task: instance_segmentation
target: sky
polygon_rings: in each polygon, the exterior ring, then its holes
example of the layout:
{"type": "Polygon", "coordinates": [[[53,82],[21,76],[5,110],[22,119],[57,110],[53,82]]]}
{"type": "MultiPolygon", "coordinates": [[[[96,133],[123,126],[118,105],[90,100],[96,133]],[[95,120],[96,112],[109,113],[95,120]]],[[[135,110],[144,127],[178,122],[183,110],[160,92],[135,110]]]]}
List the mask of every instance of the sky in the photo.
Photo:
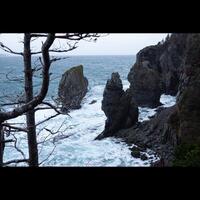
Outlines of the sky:
{"type": "MultiPolygon", "coordinates": [[[[141,34],[119,33],[121,34],[114,33],[116,34],[109,34],[103,37],[98,38],[97,42],[93,42],[81,41],[78,44],[78,48],[72,51],[65,54],[63,55],[136,55],[138,51],[147,46],[156,44],[167,36],[167,33],[161,33],[163,34],[156,33],[146,34],[148,33],[141,34]]],[[[5,45],[6,45],[13,50],[18,51],[23,51],[23,43],[21,42],[23,38],[23,34],[0,34],[0,42],[1,42],[5,45]]],[[[39,50],[41,47],[41,40],[35,40],[31,46],[32,50],[39,50]]],[[[62,41],[57,40],[54,45],[54,47],[64,46],[66,45],[66,41],[62,40],[62,41]]],[[[0,48],[0,54],[5,54],[5,52],[3,52],[0,48]]]]}

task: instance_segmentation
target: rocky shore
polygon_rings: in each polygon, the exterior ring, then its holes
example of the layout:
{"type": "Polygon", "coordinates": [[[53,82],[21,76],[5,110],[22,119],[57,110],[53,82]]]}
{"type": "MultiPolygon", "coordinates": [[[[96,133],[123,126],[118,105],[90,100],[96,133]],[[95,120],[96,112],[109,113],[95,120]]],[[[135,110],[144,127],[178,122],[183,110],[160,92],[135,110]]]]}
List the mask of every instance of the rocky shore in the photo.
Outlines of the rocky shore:
{"type": "Polygon", "coordinates": [[[159,163],[154,164],[154,166],[174,166],[174,162],[181,166],[194,165],[198,159],[200,164],[200,156],[195,148],[200,144],[200,54],[200,34],[172,34],[163,41],[154,46],[146,47],[137,54],[136,62],[131,69],[128,75],[128,79],[130,83],[130,88],[123,92],[121,81],[118,73],[114,73],[111,78],[107,83],[105,89],[102,104],[102,109],[105,113],[107,118],[105,125],[105,130],[96,139],[100,139],[111,136],[123,138],[128,143],[138,145],[141,149],[149,148],[155,151],[161,159],[159,163]],[[160,105],[160,98],[161,94],[177,95],[176,105],[168,108],[160,108],[154,117],[147,121],[142,122],[138,122],[138,106],[154,108],[160,105]],[[186,144],[191,146],[187,153],[187,158],[182,155],[180,148],[186,144]]]}

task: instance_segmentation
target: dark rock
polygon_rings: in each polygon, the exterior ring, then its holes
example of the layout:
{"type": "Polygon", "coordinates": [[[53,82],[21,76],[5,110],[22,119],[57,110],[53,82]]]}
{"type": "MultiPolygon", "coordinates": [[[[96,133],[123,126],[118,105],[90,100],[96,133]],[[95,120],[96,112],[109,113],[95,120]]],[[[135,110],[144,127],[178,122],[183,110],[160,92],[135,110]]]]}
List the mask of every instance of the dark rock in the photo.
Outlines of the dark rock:
{"type": "Polygon", "coordinates": [[[96,103],[98,101],[96,100],[93,100],[89,103],[90,105],[96,103]]]}
{"type": "Polygon", "coordinates": [[[136,147],[134,148],[132,148],[131,153],[132,156],[136,158],[140,158],[141,154],[139,149],[136,147]]]}
{"type": "Polygon", "coordinates": [[[148,157],[144,154],[142,154],[140,158],[142,158],[140,159],[144,161],[148,159],[148,157]]]}
{"type": "Polygon", "coordinates": [[[165,159],[161,159],[157,161],[152,163],[151,166],[152,167],[165,167],[166,166],[164,160],[165,159]]]}
{"type": "Polygon", "coordinates": [[[175,120],[175,117],[172,119],[176,112],[176,106],[171,107],[163,109],[163,110],[155,115],[154,118],[150,119],[149,121],[145,121],[128,129],[119,130],[115,135],[118,137],[123,138],[123,140],[136,145],[144,147],[149,148],[154,151],[161,157],[165,160],[166,165],[171,165],[172,162],[174,157],[174,149],[177,144],[177,140],[176,129],[178,125],[178,121],[175,120]],[[174,124],[170,122],[174,120],[174,124]]]}
{"type": "Polygon", "coordinates": [[[160,104],[159,99],[160,101],[161,90],[159,86],[160,82],[160,77],[158,71],[153,68],[152,68],[151,64],[149,60],[142,60],[143,56],[142,55],[147,52],[148,54],[152,56],[151,59],[155,58],[154,57],[153,54],[155,54],[154,49],[155,51],[155,47],[148,47],[150,48],[145,48],[145,49],[138,53],[136,62],[135,64],[128,75],[128,79],[130,83],[130,90],[132,94],[133,97],[138,105],[139,106],[145,107],[149,107],[153,108],[159,106],[160,104]]]}
{"type": "Polygon", "coordinates": [[[144,151],[146,149],[141,147],[135,146],[131,148],[130,147],[131,153],[131,155],[136,158],[141,158],[142,161],[143,159],[143,161],[148,159],[148,158],[143,152],[141,155],[141,151],[144,151]]]}
{"type": "Polygon", "coordinates": [[[157,107],[155,111],[158,113],[160,112],[165,108],[163,107],[158,107],[158,109],[157,107]]]}
{"type": "Polygon", "coordinates": [[[138,120],[138,108],[133,100],[128,89],[125,93],[123,90],[122,82],[118,73],[112,73],[111,79],[107,81],[107,82],[103,95],[102,105],[102,109],[106,115],[107,119],[105,123],[105,129],[102,134],[101,134],[95,139],[101,139],[105,137],[115,136],[114,135],[117,131],[124,128],[128,128],[134,125],[138,120]]]}
{"type": "Polygon", "coordinates": [[[181,75],[184,57],[186,40],[188,34],[172,34],[171,37],[168,37],[165,42],[152,46],[146,47],[140,51],[137,55],[136,62],[130,71],[128,75],[128,79],[130,83],[130,89],[133,97],[138,105],[144,107],[149,107],[153,108],[159,106],[160,104],[159,100],[162,93],[172,95],[176,95],[177,93],[181,75]]]}
{"type": "Polygon", "coordinates": [[[59,84],[58,95],[59,98],[57,99],[62,103],[63,109],[63,111],[67,111],[73,109],[78,109],[82,106],[80,105],[83,98],[86,94],[87,92],[88,82],[87,78],[84,77],[83,72],[83,66],[81,65],[72,68],[68,70],[63,74],[59,84]]]}
{"type": "Polygon", "coordinates": [[[177,109],[178,107],[177,117],[180,122],[180,127],[179,125],[178,130],[179,142],[190,143],[195,143],[200,141],[200,34],[188,34],[187,45],[187,50],[185,56],[183,72],[181,77],[181,81],[177,98],[177,109]]]}
{"type": "MultiPolygon", "coordinates": [[[[137,60],[134,68],[132,68],[130,74],[129,72],[130,89],[126,91],[129,95],[130,99],[135,99],[139,105],[151,106],[151,107],[159,105],[158,98],[159,92],[173,95],[177,93],[177,100],[176,105],[168,108],[161,108],[157,109],[157,113],[149,121],[139,122],[135,122],[130,128],[126,128],[124,121],[119,118],[116,120],[120,125],[115,130],[119,130],[113,134],[113,135],[122,139],[129,144],[133,144],[153,150],[160,159],[159,161],[152,163],[151,167],[157,167],[172,166],[176,155],[175,154],[175,150],[183,144],[187,144],[192,145],[199,144],[200,140],[200,34],[172,34],[172,36],[165,42],[156,46],[146,48],[137,54],[137,60]],[[156,88],[156,83],[160,82],[157,86],[161,88],[156,88]],[[150,96],[150,90],[154,94],[150,96]],[[149,78],[146,74],[153,76],[149,78]],[[147,82],[151,83],[148,86],[147,82]],[[149,100],[147,97],[149,94],[149,100]]],[[[141,156],[140,150],[137,148],[132,150],[132,155],[137,157],[141,156]]],[[[121,104],[119,100],[115,107],[111,108],[117,111],[121,104]]],[[[125,93],[121,93],[120,100],[125,93]]],[[[112,122],[109,126],[113,126],[112,122]]],[[[127,114],[126,114],[123,119],[125,119],[127,114]]]]}

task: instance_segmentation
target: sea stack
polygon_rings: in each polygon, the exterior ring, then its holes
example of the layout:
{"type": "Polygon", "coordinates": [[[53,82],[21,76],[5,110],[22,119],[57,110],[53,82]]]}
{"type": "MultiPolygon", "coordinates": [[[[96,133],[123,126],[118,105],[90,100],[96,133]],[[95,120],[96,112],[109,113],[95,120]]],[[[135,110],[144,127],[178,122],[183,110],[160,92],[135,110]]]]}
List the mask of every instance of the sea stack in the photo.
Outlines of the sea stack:
{"type": "Polygon", "coordinates": [[[101,139],[107,137],[114,136],[117,131],[124,128],[128,128],[134,125],[138,120],[138,108],[134,102],[132,100],[128,89],[126,92],[123,89],[123,87],[122,82],[118,73],[116,72],[117,73],[112,73],[111,78],[107,82],[106,86],[104,90],[102,104],[102,109],[106,115],[107,119],[105,123],[105,130],[95,139],[101,139]]]}
{"type": "Polygon", "coordinates": [[[81,108],[81,102],[88,90],[87,88],[88,86],[88,81],[86,77],[84,77],[83,70],[83,66],[81,65],[70,68],[69,70],[68,70],[63,74],[59,84],[58,93],[58,99],[62,104],[63,111],[67,111],[73,109],[77,109],[81,108]]]}

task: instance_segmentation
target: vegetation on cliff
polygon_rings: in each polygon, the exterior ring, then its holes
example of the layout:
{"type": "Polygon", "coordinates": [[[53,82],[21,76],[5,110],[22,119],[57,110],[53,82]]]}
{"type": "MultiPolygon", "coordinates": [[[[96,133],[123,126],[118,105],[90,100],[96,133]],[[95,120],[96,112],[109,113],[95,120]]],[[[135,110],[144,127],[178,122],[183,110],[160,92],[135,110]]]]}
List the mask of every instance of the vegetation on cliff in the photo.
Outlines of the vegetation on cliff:
{"type": "Polygon", "coordinates": [[[173,162],[173,166],[176,167],[200,167],[200,144],[198,143],[185,143],[178,145],[175,151],[175,158],[173,162]]]}

